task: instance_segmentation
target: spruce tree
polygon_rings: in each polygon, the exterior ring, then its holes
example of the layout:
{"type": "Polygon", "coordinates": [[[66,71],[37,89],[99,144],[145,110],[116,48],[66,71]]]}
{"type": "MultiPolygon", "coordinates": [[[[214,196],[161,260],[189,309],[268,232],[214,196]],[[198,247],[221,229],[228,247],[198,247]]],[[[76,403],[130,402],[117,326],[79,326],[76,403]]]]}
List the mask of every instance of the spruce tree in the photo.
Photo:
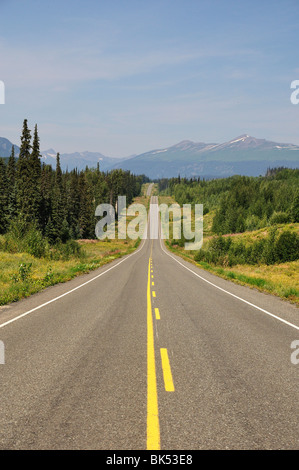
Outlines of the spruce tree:
{"type": "Polygon", "coordinates": [[[57,152],[56,161],[56,166],[54,187],[53,191],[52,200],[52,210],[51,223],[53,227],[52,230],[52,238],[56,239],[55,241],[61,240],[61,236],[63,224],[63,221],[65,217],[65,209],[63,197],[62,173],[60,165],[60,156],[57,152]]]}
{"type": "Polygon", "coordinates": [[[52,196],[54,181],[54,171],[50,165],[43,164],[41,172],[41,202],[40,219],[41,227],[44,234],[49,220],[51,216],[52,208],[52,196]]]}
{"type": "Polygon", "coordinates": [[[3,159],[1,157],[0,159],[0,232],[1,234],[5,233],[7,226],[8,202],[7,184],[6,171],[6,167],[3,159]]]}
{"type": "Polygon", "coordinates": [[[40,223],[41,219],[41,194],[40,190],[41,180],[41,172],[40,149],[39,138],[37,129],[37,125],[35,125],[34,136],[33,138],[32,151],[29,158],[29,164],[31,169],[30,174],[30,179],[28,189],[29,193],[28,196],[30,199],[30,209],[31,219],[36,222],[40,223]]]}
{"type": "Polygon", "coordinates": [[[290,209],[290,215],[292,222],[297,223],[299,222],[299,190],[297,190],[293,198],[293,200],[290,209]]]}
{"type": "Polygon", "coordinates": [[[14,146],[12,146],[11,154],[8,161],[7,168],[7,176],[8,198],[8,218],[10,222],[17,214],[17,198],[16,175],[16,162],[14,146]]]}
{"type": "Polygon", "coordinates": [[[66,196],[67,219],[70,229],[71,237],[75,239],[80,238],[79,219],[80,206],[79,183],[79,178],[77,169],[75,169],[70,172],[69,177],[66,196]]]}
{"type": "Polygon", "coordinates": [[[17,183],[17,200],[18,213],[25,223],[31,221],[31,208],[30,193],[31,173],[30,162],[31,140],[31,132],[28,126],[26,118],[23,123],[23,127],[21,139],[20,154],[17,163],[16,181],[17,183]]]}
{"type": "Polygon", "coordinates": [[[79,207],[80,209],[79,214],[80,238],[89,238],[93,237],[94,233],[95,226],[94,205],[91,190],[86,179],[85,173],[82,170],[79,175],[79,180],[78,185],[80,201],[79,207]]]}
{"type": "Polygon", "coordinates": [[[12,148],[10,156],[8,160],[7,169],[7,177],[9,185],[9,189],[10,189],[15,185],[16,173],[16,163],[14,146],[12,146],[12,148]]]}

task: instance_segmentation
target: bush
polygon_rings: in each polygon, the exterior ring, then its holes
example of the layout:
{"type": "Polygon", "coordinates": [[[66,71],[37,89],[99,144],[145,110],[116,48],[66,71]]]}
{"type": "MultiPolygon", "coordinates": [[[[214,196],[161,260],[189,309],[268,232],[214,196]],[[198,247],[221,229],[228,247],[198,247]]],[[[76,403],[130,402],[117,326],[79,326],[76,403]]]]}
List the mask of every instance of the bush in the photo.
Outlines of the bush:
{"type": "Polygon", "coordinates": [[[277,229],[271,229],[267,238],[256,240],[252,245],[246,246],[243,240],[235,241],[230,237],[225,238],[221,236],[213,238],[206,249],[201,249],[195,253],[194,260],[198,262],[208,262],[206,263],[222,266],[232,266],[238,264],[258,264],[262,262],[271,265],[277,262],[282,262],[293,261],[299,259],[299,236],[296,232],[292,232],[288,230],[284,231],[277,237],[277,229]]]}
{"type": "Polygon", "coordinates": [[[270,218],[269,221],[270,225],[280,224],[284,224],[290,222],[290,215],[289,215],[285,212],[274,212],[270,218]]]}
{"type": "Polygon", "coordinates": [[[80,258],[84,257],[84,253],[82,250],[80,245],[74,240],[69,240],[64,244],[60,242],[55,245],[51,250],[49,254],[49,258],[55,260],[64,259],[62,260],[67,260],[71,257],[74,256],[80,258]]]}
{"type": "Polygon", "coordinates": [[[260,227],[260,218],[256,215],[250,215],[246,218],[245,223],[245,230],[250,231],[258,230],[260,227]]]}
{"type": "Polygon", "coordinates": [[[16,283],[20,282],[21,281],[23,282],[28,280],[30,278],[31,274],[32,263],[21,263],[19,266],[19,271],[11,276],[12,281],[16,283]]]}
{"type": "Polygon", "coordinates": [[[25,251],[35,257],[40,258],[44,256],[45,256],[47,249],[46,241],[43,237],[42,233],[34,227],[30,227],[30,228],[27,233],[26,232],[24,243],[25,241],[25,251]]]}
{"type": "Polygon", "coordinates": [[[41,257],[58,260],[58,259],[62,259],[66,260],[73,256],[80,258],[84,256],[84,253],[78,243],[74,240],[68,240],[64,243],[61,241],[57,242],[53,247],[49,240],[49,239],[43,236],[40,230],[33,224],[27,224],[22,221],[22,219],[16,219],[11,225],[9,230],[3,237],[1,248],[5,251],[12,253],[27,253],[37,258],[41,258],[41,257]]]}
{"type": "Polygon", "coordinates": [[[262,255],[262,261],[268,265],[270,265],[274,264],[277,260],[275,246],[275,242],[277,229],[275,228],[270,231],[268,236],[265,242],[264,249],[262,255]]]}
{"type": "Polygon", "coordinates": [[[278,238],[275,244],[275,248],[276,256],[277,260],[281,262],[294,261],[299,259],[299,236],[296,232],[292,232],[288,230],[282,232],[278,238]]]}
{"type": "Polygon", "coordinates": [[[10,225],[9,230],[4,236],[3,249],[11,253],[24,252],[28,253],[38,258],[45,256],[47,249],[47,244],[40,230],[36,226],[35,224],[27,224],[20,218],[16,218],[10,225]]]}
{"type": "Polygon", "coordinates": [[[229,249],[232,242],[231,237],[224,237],[220,235],[221,236],[215,237],[214,237],[211,241],[209,245],[209,249],[213,251],[219,255],[223,255],[226,254],[229,249]]]}
{"type": "Polygon", "coordinates": [[[251,264],[258,264],[261,260],[263,256],[263,253],[265,249],[266,240],[264,239],[260,239],[262,240],[256,240],[251,247],[248,248],[248,262],[251,264]]]}

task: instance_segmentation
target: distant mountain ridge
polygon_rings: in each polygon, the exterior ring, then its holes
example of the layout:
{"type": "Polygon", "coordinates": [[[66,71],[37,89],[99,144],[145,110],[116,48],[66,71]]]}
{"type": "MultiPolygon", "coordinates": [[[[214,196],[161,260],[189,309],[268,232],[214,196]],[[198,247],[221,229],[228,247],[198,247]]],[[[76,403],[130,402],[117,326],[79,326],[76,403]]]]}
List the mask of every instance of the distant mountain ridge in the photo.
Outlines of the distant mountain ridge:
{"type": "MultiPolygon", "coordinates": [[[[79,152],[60,154],[60,161],[61,167],[64,171],[68,169],[70,171],[76,168],[79,170],[85,169],[87,165],[90,168],[95,168],[99,162],[100,171],[107,171],[113,166],[118,163],[122,162],[126,158],[116,158],[104,156],[103,154],[96,152],[83,151],[85,152],[79,152]]],[[[56,168],[56,159],[57,153],[54,149],[49,149],[41,152],[41,161],[51,165],[52,167],[56,168]]]]}
{"type": "Polygon", "coordinates": [[[137,173],[146,174],[149,178],[154,179],[180,176],[185,177],[201,176],[206,177],[225,177],[240,174],[250,176],[264,175],[268,167],[284,166],[292,168],[298,167],[299,161],[299,146],[292,144],[279,143],[257,138],[244,134],[224,143],[214,143],[194,142],[185,140],[167,148],[157,149],[147,152],[125,161],[114,166],[137,173]]]}
{"type": "Polygon", "coordinates": [[[8,139],[1,137],[0,138],[0,157],[7,158],[11,155],[12,147],[14,145],[15,155],[16,156],[20,155],[19,154],[19,147],[11,143],[8,139]]]}
{"type": "MultiPolygon", "coordinates": [[[[296,169],[299,165],[299,146],[288,143],[279,143],[253,137],[247,134],[243,134],[229,141],[222,143],[214,143],[196,142],[185,140],[169,147],[152,150],[141,154],[128,157],[118,158],[108,157],[98,152],[79,152],[60,154],[61,168],[70,171],[75,168],[80,170],[86,167],[95,168],[99,162],[101,171],[108,171],[119,168],[130,171],[135,174],[144,174],[152,179],[175,177],[179,175],[183,177],[225,177],[240,174],[250,176],[264,175],[269,167],[276,167],[283,166],[296,169]]],[[[55,168],[57,151],[49,149],[41,152],[41,160],[55,168]]],[[[0,156],[7,158],[10,154],[12,145],[6,138],[0,138],[0,156]]],[[[15,146],[16,156],[19,152],[19,147],[15,146]]]]}

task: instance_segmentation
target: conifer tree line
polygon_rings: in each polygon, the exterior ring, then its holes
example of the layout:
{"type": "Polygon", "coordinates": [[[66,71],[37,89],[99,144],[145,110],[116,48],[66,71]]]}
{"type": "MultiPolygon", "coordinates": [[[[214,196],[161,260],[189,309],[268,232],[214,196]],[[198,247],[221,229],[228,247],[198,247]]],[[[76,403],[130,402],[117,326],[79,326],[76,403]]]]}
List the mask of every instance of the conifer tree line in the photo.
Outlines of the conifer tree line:
{"type": "Polygon", "coordinates": [[[217,234],[225,234],[256,230],[261,228],[278,224],[299,223],[299,169],[275,168],[268,170],[265,176],[255,177],[236,175],[231,177],[208,180],[197,178],[181,178],[161,179],[158,183],[160,191],[173,196],[180,205],[187,204],[203,204],[203,210],[204,214],[212,210],[214,214],[212,231],[217,234]]]}
{"type": "Polygon", "coordinates": [[[71,239],[95,238],[95,207],[102,203],[109,203],[115,205],[119,195],[126,196],[127,205],[132,203],[133,199],[140,194],[142,184],[149,180],[143,175],[135,175],[121,169],[108,172],[102,172],[98,163],[97,168],[86,168],[82,170],[62,171],[60,163],[60,155],[57,153],[55,170],[49,165],[41,162],[40,141],[36,124],[32,136],[28,125],[27,118],[23,121],[19,158],[15,157],[14,146],[7,162],[0,157],[0,234],[5,234],[16,224],[34,227],[52,244],[59,242],[63,243],[71,239]]]}
{"type": "MultiPolygon", "coordinates": [[[[274,168],[268,170],[265,176],[255,177],[235,176],[210,180],[206,180],[199,178],[180,178],[162,179],[158,182],[159,190],[166,194],[173,196],[179,205],[188,204],[203,204],[203,214],[210,213],[209,217],[212,222],[211,231],[214,235],[208,241],[206,245],[194,254],[194,261],[223,266],[233,266],[237,264],[250,264],[255,265],[262,263],[269,265],[299,260],[299,236],[295,226],[292,231],[289,225],[299,223],[299,169],[274,168]],[[261,238],[257,237],[248,240],[226,235],[230,234],[254,231],[268,227],[267,236],[261,238]]],[[[184,246],[184,240],[172,240],[172,245],[184,246]]]]}

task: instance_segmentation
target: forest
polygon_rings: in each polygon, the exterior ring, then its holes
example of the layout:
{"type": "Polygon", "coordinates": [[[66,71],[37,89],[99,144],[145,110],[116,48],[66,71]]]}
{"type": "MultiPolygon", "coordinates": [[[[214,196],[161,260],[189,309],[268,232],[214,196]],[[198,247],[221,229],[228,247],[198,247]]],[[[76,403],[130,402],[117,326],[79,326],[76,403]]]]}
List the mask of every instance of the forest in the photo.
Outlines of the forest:
{"type": "MultiPolygon", "coordinates": [[[[255,177],[236,176],[209,180],[194,178],[189,179],[181,178],[163,179],[158,182],[159,190],[163,194],[172,196],[180,205],[187,204],[203,204],[203,215],[213,213],[211,229],[212,237],[194,256],[194,260],[220,265],[253,264],[264,263],[268,265],[295,260],[299,259],[299,238],[298,231],[291,229],[290,224],[299,223],[299,169],[269,168],[265,176],[255,177]],[[268,236],[247,238],[234,237],[233,235],[253,232],[264,228],[268,236]]],[[[181,240],[173,240],[172,244],[183,246],[181,240]]]]}
{"type": "Polygon", "coordinates": [[[128,205],[140,194],[142,184],[149,180],[144,176],[135,176],[128,171],[116,170],[109,172],[102,172],[99,165],[95,168],[87,168],[81,171],[75,170],[62,172],[60,164],[60,156],[58,152],[56,159],[56,168],[41,162],[40,141],[36,124],[32,136],[26,118],[23,124],[19,158],[15,157],[13,148],[10,156],[7,160],[0,158],[0,234],[3,235],[0,249],[11,252],[19,252],[24,251],[38,257],[44,256],[48,247],[67,245],[69,250],[78,248],[73,240],[95,238],[95,208],[102,203],[109,203],[115,205],[118,195],[126,195],[126,201],[128,205]]]}

